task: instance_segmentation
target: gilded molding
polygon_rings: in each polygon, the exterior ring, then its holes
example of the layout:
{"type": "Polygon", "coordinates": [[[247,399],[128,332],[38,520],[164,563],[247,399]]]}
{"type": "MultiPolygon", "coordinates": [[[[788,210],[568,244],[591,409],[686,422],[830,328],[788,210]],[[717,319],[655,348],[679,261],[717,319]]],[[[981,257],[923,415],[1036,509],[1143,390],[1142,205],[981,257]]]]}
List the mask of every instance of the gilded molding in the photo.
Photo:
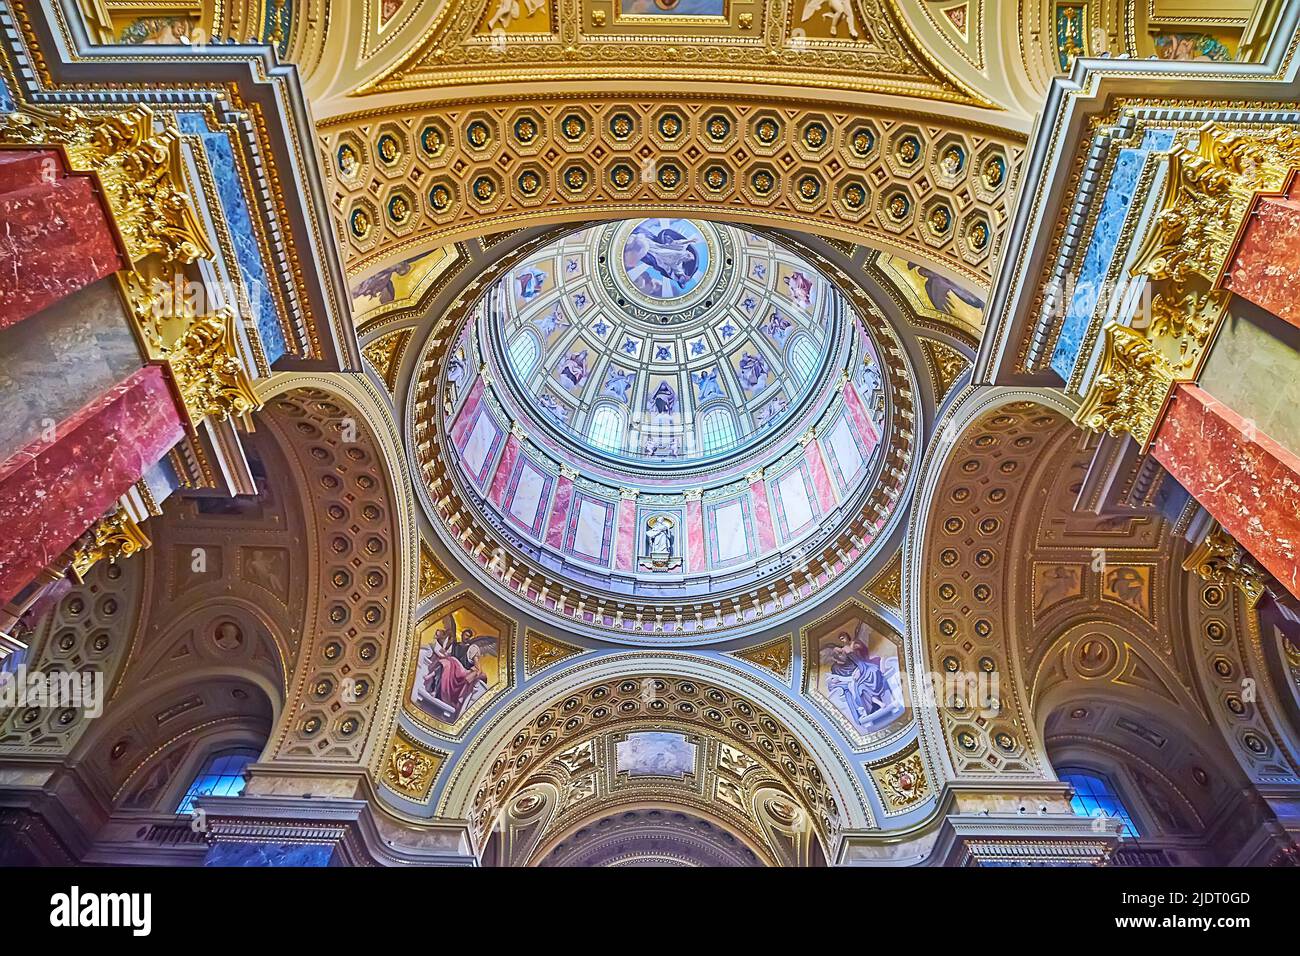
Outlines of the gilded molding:
{"type": "Polygon", "coordinates": [[[1216,524],[1192,551],[1183,563],[1184,571],[1194,571],[1203,581],[1236,587],[1243,594],[1249,607],[1254,607],[1263,595],[1265,588],[1265,579],[1263,573],[1255,564],[1252,558],[1229,534],[1216,524]]]}
{"type": "Polygon", "coordinates": [[[231,418],[241,419],[262,406],[244,366],[237,357],[234,313],[224,311],[215,315],[195,316],[185,333],[171,346],[163,350],[163,357],[169,366],[188,412],[193,422],[209,415],[220,420],[231,418]]]}
{"type": "Polygon", "coordinates": [[[108,560],[111,564],[151,547],[151,541],[133,519],[120,504],[114,512],[100,519],[69,551],[69,571],[79,583],[84,581],[91,568],[101,560],[108,560]]]}

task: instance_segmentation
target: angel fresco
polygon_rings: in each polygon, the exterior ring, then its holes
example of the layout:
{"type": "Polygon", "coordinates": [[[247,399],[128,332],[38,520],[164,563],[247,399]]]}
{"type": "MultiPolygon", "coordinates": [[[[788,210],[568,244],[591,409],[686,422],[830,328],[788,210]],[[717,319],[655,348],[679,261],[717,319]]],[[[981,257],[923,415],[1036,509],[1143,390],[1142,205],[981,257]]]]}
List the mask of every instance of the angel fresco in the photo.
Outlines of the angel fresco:
{"type": "Polygon", "coordinates": [[[569,325],[568,321],[563,317],[558,302],[550,311],[534,321],[542,334],[544,340],[548,341],[555,332],[569,325]]]}
{"type": "Polygon", "coordinates": [[[489,690],[489,668],[495,673],[495,662],[500,650],[498,637],[493,635],[477,635],[471,626],[462,627],[458,634],[455,617],[449,613],[435,629],[433,641],[421,648],[411,698],[424,713],[452,724],[489,690]]]}
{"type": "Polygon", "coordinates": [[[873,654],[870,648],[871,628],[866,622],[857,622],[856,628],[839,629],[822,640],[819,657],[822,681],[825,693],[831,703],[859,732],[867,733],[901,713],[904,707],[897,657],[883,653],[873,654]]]}
{"type": "Polygon", "coordinates": [[[792,301],[802,310],[806,312],[812,308],[813,284],[809,276],[801,271],[796,271],[785,277],[784,281],[792,301]]]}
{"type": "Polygon", "coordinates": [[[760,391],[766,386],[769,369],[767,362],[763,357],[754,355],[745,351],[739,361],[740,382],[743,388],[751,394],[760,391]]]}
{"type": "Polygon", "coordinates": [[[724,398],[725,394],[718,380],[718,368],[712,368],[699,371],[695,377],[695,381],[698,391],[698,400],[701,404],[713,398],[724,398]]]}
{"type": "Polygon", "coordinates": [[[831,36],[837,36],[839,22],[843,20],[850,36],[857,39],[859,32],[850,0],[805,0],[801,14],[800,22],[807,22],[819,11],[824,7],[830,8],[822,16],[828,21],[831,36]]]}
{"type": "Polygon", "coordinates": [[[614,367],[609,367],[604,388],[605,393],[616,397],[625,402],[628,401],[629,393],[635,381],[635,372],[614,367]]]}
{"type": "Polygon", "coordinates": [[[523,300],[528,301],[534,298],[542,292],[547,277],[545,273],[535,268],[526,270],[515,277],[518,288],[518,294],[523,300]]]}
{"type": "Polygon", "coordinates": [[[779,347],[784,348],[790,336],[793,325],[791,321],[774,310],[763,328],[779,347]]]}

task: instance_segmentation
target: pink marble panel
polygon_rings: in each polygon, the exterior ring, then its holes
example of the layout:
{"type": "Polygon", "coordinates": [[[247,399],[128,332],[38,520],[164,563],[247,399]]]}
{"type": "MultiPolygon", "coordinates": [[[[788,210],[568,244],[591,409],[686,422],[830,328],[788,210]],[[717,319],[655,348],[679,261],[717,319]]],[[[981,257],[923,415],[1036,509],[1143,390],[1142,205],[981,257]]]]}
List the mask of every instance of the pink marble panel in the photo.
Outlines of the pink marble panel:
{"type": "Polygon", "coordinates": [[[638,531],[636,518],[637,512],[636,501],[632,498],[622,498],[620,502],[617,529],[615,540],[615,568],[620,571],[631,571],[634,567],[637,548],[638,531]]]}
{"type": "Polygon", "coordinates": [[[507,438],[505,446],[499,460],[490,486],[489,497],[494,504],[501,506],[507,486],[520,451],[520,444],[512,433],[507,438]]]}
{"type": "Polygon", "coordinates": [[[820,449],[820,443],[817,439],[805,446],[805,456],[821,510],[824,514],[830,511],[835,507],[837,498],[820,449]]]}
{"type": "Polygon", "coordinates": [[[865,460],[870,458],[870,454],[879,442],[879,433],[853,383],[849,381],[844,390],[844,397],[845,403],[862,443],[862,456],[865,460]]]}
{"type": "Polygon", "coordinates": [[[768,553],[776,549],[776,539],[766,481],[759,480],[750,483],[750,490],[753,501],[756,526],[761,553],[768,553]]]}
{"type": "Polygon", "coordinates": [[[698,498],[687,501],[686,505],[687,549],[688,572],[694,573],[707,570],[702,501],[698,498]]]}
{"type": "Polygon", "coordinates": [[[1250,215],[1224,280],[1225,287],[1295,326],[1300,326],[1300,306],[1292,284],[1300,273],[1300,199],[1261,197],[1250,215]]]}
{"type": "Polygon", "coordinates": [[[1155,436],[1152,449],[1156,458],[1220,524],[1294,595],[1300,597],[1300,458],[1254,427],[1242,417],[1195,385],[1179,384],[1155,436]]]}
{"type": "Polygon", "coordinates": [[[161,369],[153,365],[141,369],[59,425],[52,443],[33,442],[0,465],[0,603],[7,602],[94,523],[184,435],[183,418],[161,369]]]}
{"type": "Polygon", "coordinates": [[[482,398],[483,387],[481,379],[476,379],[466,400],[462,406],[452,427],[451,438],[454,447],[462,450],[475,420],[475,415],[482,398]]]}
{"type": "Polygon", "coordinates": [[[548,522],[545,541],[547,545],[558,550],[562,548],[564,535],[573,495],[573,482],[570,478],[562,476],[558,479],[551,514],[548,522]]]}

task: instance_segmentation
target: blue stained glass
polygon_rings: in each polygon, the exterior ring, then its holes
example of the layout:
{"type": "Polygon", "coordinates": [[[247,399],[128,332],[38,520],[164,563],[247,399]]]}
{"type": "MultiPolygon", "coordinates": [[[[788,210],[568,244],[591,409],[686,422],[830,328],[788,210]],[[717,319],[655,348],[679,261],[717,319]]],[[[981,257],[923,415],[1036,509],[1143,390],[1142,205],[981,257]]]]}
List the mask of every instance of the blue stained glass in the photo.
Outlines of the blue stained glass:
{"type": "Polygon", "coordinates": [[[239,796],[244,791],[245,783],[243,774],[246,767],[258,758],[259,752],[248,747],[220,752],[211,756],[189,787],[176,810],[179,815],[193,813],[196,799],[206,796],[239,796]]]}
{"type": "Polygon", "coordinates": [[[1121,820],[1123,837],[1136,839],[1139,835],[1137,828],[1115,789],[1107,778],[1092,772],[1076,769],[1058,770],[1059,779],[1071,785],[1075,792],[1071,802],[1075,813],[1080,816],[1097,817],[1104,816],[1121,820]]]}

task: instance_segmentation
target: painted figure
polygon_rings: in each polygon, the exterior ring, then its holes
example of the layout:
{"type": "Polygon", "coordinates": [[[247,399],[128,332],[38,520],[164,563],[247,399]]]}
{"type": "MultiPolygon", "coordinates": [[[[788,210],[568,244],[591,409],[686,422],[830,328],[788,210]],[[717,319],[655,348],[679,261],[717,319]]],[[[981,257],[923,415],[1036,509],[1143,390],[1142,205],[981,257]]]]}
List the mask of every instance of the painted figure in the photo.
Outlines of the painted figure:
{"type": "Polygon", "coordinates": [[[579,388],[585,383],[589,374],[587,366],[589,352],[585,349],[581,351],[569,354],[561,365],[559,371],[560,381],[573,388],[579,388]]]}
{"type": "Polygon", "coordinates": [[[708,248],[697,228],[683,220],[647,220],[636,227],[626,241],[623,251],[623,265],[628,277],[639,290],[660,299],[675,298],[688,292],[697,284],[707,265],[708,248]]]}
{"type": "Polygon", "coordinates": [[[812,305],[813,283],[809,276],[799,270],[785,277],[785,283],[791,299],[801,309],[805,311],[810,310],[812,305]]]}
{"type": "Polygon", "coordinates": [[[769,368],[765,359],[760,356],[753,355],[746,351],[742,355],[739,365],[741,383],[747,392],[753,393],[761,390],[767,383],[769,368]]]}
{"type": "Polygon", "coordinates": [[[472,628],[463,628],[458,636],[454,618],[449,614],[435,632],[435,640],[421,649],[412,698],[426,712],[450,722],[457,719],[489,689],[482,659],[498,654],[498,640],[492,636],[476,636],[472,628]]]}
{"type": "Polygon", "coordinates": [[[635,372],[611,367],[608,372],[604,388],[605,393],[616,397],[625,402],[628,401],[630,391],[635,380],[635,372]]]}
{"type": "Polygon", "coordinates": [[[648,405],[648,410],[656,414],[672,414],[676,411],[677,397],[673,388],[666,382],[662,382],[652,395],[648,405]]]}
{"type": "Polygon", "coordinates": [[[826,691],[833,705],[861,732],[866,732],[889,717],[901,712],[902,706],[897,678],[897,661],[871,655],[868,645],[870,630],[866,623],[860,623],[853,634],[846,630],[838,633],[833,641],[822,646],[820,658],[822,666],[829,669],[825,679],[826,691]]]}
{"type": "Polygon", "coordinates": [[[698,391],[698,401],[702,403],[713,398],[724,398],[725,394],[718,380],[718,371],[715,367],[711,369],[701,370],[696,376],[695,381],[698,391]]]}

